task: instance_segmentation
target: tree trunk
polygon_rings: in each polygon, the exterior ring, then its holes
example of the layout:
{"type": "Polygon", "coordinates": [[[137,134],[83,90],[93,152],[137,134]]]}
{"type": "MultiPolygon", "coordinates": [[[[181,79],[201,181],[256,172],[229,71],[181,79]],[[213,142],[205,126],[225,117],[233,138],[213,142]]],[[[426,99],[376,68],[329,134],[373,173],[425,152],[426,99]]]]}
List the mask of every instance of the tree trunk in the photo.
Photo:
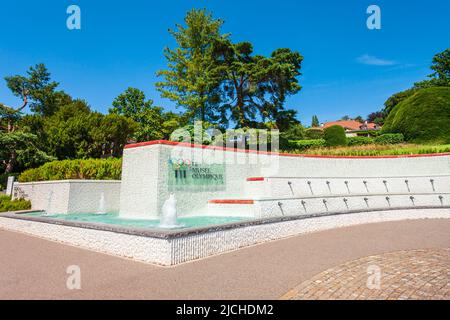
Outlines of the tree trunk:
{"type": "Polygon", "coordinates": [[[15,151],[13,151],[10,156],[10,157],[6,166],[5,173],[12,173],[14,168],[14,166],[16,162],[17,155],[15,151]]]}

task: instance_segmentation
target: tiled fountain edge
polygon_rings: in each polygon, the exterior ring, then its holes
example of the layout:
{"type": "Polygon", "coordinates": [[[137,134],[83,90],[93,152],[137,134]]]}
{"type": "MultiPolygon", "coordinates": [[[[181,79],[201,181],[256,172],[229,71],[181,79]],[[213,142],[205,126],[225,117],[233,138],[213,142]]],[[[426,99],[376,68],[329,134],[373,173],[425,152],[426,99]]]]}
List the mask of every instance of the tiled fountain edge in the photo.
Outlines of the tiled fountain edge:
{"type": "Polygon", "coordinates": [[[11,213],[0,215],[0,227],[7,230],[16,231],[104,253],[115,255],[153,264],[168,266],[202,258],[256,244],[300,234],[361,224],[412,219],[439,218],[450,218],[450,206],[435,208],[407,208],[386,210],[322,214],[305,216],[272,218],[197,229],[190,229],[182,231],[173,231],[159,232],[159,237],[155,236],[155,231],[136,229],[133,235],[129,228],[113,227],[109,226],[105,230],[105,225],[87,226],[83,222],[76,226],[65,223],[50,223],[40,220],[46,218],[26,217],[11,213]]]}

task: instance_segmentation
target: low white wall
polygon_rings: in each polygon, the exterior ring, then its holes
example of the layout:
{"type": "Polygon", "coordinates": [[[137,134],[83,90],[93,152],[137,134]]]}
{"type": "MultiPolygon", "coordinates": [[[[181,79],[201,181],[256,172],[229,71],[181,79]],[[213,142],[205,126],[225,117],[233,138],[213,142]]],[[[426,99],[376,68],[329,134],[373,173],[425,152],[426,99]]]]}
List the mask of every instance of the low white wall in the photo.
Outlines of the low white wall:
{"type": "Polygon", "coordinates": [[[22,183],[15,183],[13,190],[13,199],[23,198],[31,201],[33,210],[44,210],[51,214],[84,213],[94,213],[98,211],[102,194],[104,195],[104,201],[106,212],[118,212],[120,200],[120,181],[112,180],[62,180],[60,181],[49,181],[22,183]]]}
{"type": "MultiPolygon", "coordinates": [[[[180,215],[208,215],[208,199],[243,199],[257,197],[268,197],[276,195],[282,197],[293,196],[287,185],[287,178],[283,181],[273,181],[263,187],[265,191],[261,193],[248,185],[247,177],[293,177],[298,187],[294,192],[297,197],[312,195],[304,182],[309,178],[321,179],[319,188],[326,193],[325,177],[332,179],[333,193],[343,194],[347,192],[344,181],[350,180],[351,193],[366,193],[362,180],[367,179],[369,183],[370,193],[383,192],[383,177],[388,177],[388,187],[392,188],[389,193],[398,190],[407,190],[404,180],[412,176],[410,184],[413,194],[417,190],[432,190],[430,179],[436,176],[436,188],[449,190],[450,185],[441,186],[448,183],[448,177],[440,177],[450,175],[450,155],[351,158],[347,157],[322,157],[291,155],[261,154],[238,152],[229,149],[207,148],[182,144],[177,145],[163,141],[158,141],[128,146],[124,151],[122,175],[120,214],[125,217],[157,218],[160,214],[163,203],[174,192],[177,200],[177,208],[180,215]],[[222,163],[224,167],[225,184],[221,190],[206,186],[202,189],[190,190],[171,190],[169,186],[169,160],[178,158],[204,163],[222,163]],[[300,177],[306,177],[301,181],[300,177]]],[[[240,215],[233,211],[228,215],[240,215]]]]}
{"type": "Polygon", "coordinates": [[[48,239],[82,247],[87,249],[129,258],[144,262],[162,265],[174,265],[202,258],[252,245],[295,235],[361,224],[414,219],[437,218],[450,218],[450,208],[440,209],[398,210],[335,215],[246,226],[222,230],[216,229],[203,233],[193,233],[185,236],[166,239],[126,234],[109,231],[97,230],[10,218],[0,216],[0,228],[13,231],[17,231],[48,239]]]}

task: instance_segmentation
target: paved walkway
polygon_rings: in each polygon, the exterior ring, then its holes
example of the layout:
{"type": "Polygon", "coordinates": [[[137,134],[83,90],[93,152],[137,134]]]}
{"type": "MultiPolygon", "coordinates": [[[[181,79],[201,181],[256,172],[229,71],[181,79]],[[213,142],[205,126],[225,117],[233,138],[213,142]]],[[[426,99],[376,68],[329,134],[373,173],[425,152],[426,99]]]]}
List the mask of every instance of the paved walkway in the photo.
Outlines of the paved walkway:
{"type": "MultiPolygon", "coordinates": [[[[242,249],[237,251],[169,268],[153,266],[93,252],[17,233],[0,230],[0,299],[123,299],[127,298],[138,299],[277,299],[296,286],[324,271],[347,263],[359,259],[373,255],[384,257],[385,253],[400,251],[420,253],[411,249],[450,248],[450,219],[428,219],[420,220],[372,224],[343,228],[303,235],[242,249]],[[68,277],[66,270],[69,265],[78,265],[81,271],[81,290],[69,290],[66,285],[68,277]]],[[[430,262],[429,257],[422,256],[429,270],[442,270],[442,263],[430,262]]],[[[411,257],[410,261],[414,261],[415,253],[411,257]]],[[[437,250],[428,252],[446,252],[437,250]]],[[[402,269],[409,273],[410,269],[402,269]]]]}
{"type": "Polygon", "coordinates": [[[306,281],[284,295],[282,299],[298,300],[311,299],[327,299],[331,300],[340,299],[381,299],[385,300],[428,299],[450,300],[450,249],[424,249],[420,250],[412,250],[389,253],[357,259],[325,271],[306,281]]]}

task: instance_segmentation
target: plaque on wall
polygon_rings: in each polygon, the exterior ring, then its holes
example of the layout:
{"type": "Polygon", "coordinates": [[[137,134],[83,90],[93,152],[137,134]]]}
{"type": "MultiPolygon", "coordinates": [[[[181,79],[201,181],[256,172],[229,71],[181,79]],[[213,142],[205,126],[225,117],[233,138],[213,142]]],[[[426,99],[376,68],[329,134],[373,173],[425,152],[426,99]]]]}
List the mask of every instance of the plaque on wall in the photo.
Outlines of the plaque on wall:
{"type": "Polygon", "coordinates": [[[225,166],[222,164],[209,164],[193,162],[186,159],[169,159],[168,168],[168,183],[169,191],[195,191],[199,192],[204,191],[218,191],[225,190],[225,166]]]}

